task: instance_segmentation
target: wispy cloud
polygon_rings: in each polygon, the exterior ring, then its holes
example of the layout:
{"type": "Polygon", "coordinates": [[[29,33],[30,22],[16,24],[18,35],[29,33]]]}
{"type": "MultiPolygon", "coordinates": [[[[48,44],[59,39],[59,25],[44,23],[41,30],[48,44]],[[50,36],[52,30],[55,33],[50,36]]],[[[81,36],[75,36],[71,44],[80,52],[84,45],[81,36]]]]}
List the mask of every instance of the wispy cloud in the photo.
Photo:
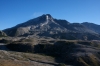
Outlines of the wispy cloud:
{"type": "Polygon", "coordinates": [[[33,15],[33,17],[37,17],[45,13],[41,12],[34,12],[33,15]]]}

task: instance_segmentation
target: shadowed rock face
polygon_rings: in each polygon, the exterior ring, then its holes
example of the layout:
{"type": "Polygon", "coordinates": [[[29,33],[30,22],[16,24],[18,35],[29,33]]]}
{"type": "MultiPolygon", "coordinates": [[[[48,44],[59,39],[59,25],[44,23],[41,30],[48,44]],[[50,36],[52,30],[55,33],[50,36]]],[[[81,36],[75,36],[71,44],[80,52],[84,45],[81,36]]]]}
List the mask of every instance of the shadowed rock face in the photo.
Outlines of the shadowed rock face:
{"type": "Polygon", "coordinates": [[[26,22],[19,24],[11,28],[7,29],[4,30],[5,33],[7,33],[7,35],[12,36],[39,36],[44,37],[42,36],[56,38],[67,39],[71,40],[76,39],[83,39],[88,40],[86,39],[90,40],[97,39],[95,40],[100,39],[100,37],[98,33],[100,31],[95,31],[95,29],[93,30],[86,26],[86,25],[78,23],[69,23],[68,21],[64,20],[55,19],[49,14],[45,14],[43,15],[38,17],[30,20],[26,22]]]}

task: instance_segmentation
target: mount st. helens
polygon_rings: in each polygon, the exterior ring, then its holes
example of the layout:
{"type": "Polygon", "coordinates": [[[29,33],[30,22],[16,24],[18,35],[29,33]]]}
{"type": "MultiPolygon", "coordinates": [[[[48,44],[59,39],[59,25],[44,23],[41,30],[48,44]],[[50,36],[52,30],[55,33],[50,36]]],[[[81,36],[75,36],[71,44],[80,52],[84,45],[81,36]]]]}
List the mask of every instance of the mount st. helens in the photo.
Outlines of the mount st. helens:
{"type": "MultiPolygon", "coordinates": [[[[77,39],[88,40],[96,40],[100,39],[99,32],[100,34],[100,30],[93,28],[96,27],[92,25],[89,27],[87,23],[80,23],[82,24],[78,23],[71,23],[65,20],[58,19],[54,19],[50,14],[45,14],[43,15],[38,17],[30,20],[26,22],[19,24],[11,28],[3,30],[8,36],[14,36],[12,37],[17,36],[29,36],[33,37],[31,36],[47,37],[58,38],[62,39],[75,40],[73,39],[77,40],[75,39],[79,40],[77,39]]],[[[98,24],[98,28],[100,27],[98,24]]]]}
{"type": "Polygon", "coordinates": [[[58,19],[54,19],[50,14],[46,14],[41,16],[30,20],[24,23],[19,24],[11,28],[3,30],[0,34],[3,35],[6,33],[9,36],[4,37],[0,37],[0,63],[1,61],[0,65],[5,66],[34,66],[32,65],[37,66],[100,66],[100,31],[99,29],[100,25],[98,25],[91,23],[86,22],[82,23],[71,23],[65,20],[58,19]],[[8,37],[11,36],[13,37],[8,37]],[[56,39],[51,39],[54,38],[56,39]],[[92,41],[87,41],[90,40],[92,41]],[[15,64],[17,63],[18,65],[15,64]],[[66,40],[67,39],[69,40],[66,40]],[[12,61],[9,61],[10,60],[12,61]]]}

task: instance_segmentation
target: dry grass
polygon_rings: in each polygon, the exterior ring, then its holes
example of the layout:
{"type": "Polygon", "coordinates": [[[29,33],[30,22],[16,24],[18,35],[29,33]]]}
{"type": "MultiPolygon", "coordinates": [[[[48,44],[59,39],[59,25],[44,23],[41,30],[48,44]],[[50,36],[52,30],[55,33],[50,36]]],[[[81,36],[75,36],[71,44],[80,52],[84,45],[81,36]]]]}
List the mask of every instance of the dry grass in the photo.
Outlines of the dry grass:
{"type": "MultiPolygon", "coordinates": [[[[8,51],[8,53],[7,51],[5,55],[5,52],[2,56],[4,57],[0,59],[0,66],[54,66],[47,63],[55,63],[54,58],[53,58],[49,56],[45,56],[37,54],[26,53],[18,52],[14,52],[8,51]],[[7,54],[7,55],[6,56],[6,54],[7,54]],[[39,61],[39,62],[38,63],[38,61],[39,61]],[[45,63],[42,63],[43,62],[45,63]]],[[[0,50],[0,53],[3,53],[3,51],[1,52],[0,50]]]]}
{"type": "Polygon", "coordinates": [[[83,66],[100,66],[99,62],[98,61],[94,55],[89,55],[91,56],[83,57],[79,57],[78,59],[78,63],[79,63],[83,66]]]}
{"type": "Polygon", "coordinates": [[[92,56],[89,56],[91,63],[91,65],[96,66],[100,66],[100,63],[99,63],[94,55],[90,55],[92,56]]]}
{"type": "Polygon", "coordinates": [[[78,60],[79,63],[84,66],[91,66],[89,65],[80,57],[78,60]]]}
{"type": "MultiPolygon", "coordinates": [[[[88,41],[66,41],[68,40],[64,41],[40,41],[41,43],[42,44],[37,44],[35,45],[33,41],[33,43],[23,43],[27,41],[27,42],[31,42],[34,40],[32,38],[32,41],[29,39],[30,40],[26,39],[28,40],[23,40],[20,42],[13,42],[12,44],[8,44],[10,47],[9,48],[20,50],[23,52],[15,52],[17,53],[13,52],[11,54],[11,52],[7,55],[2,53],[2,55],[6,55],[3,57],[8,57],[8,60],[5,59],[4,62],[2,60],[3,64],[7,64],[6,63],[10,66],[11,66],[12,63],[12,66],[15,66],[14,64],[16,64],[16,65],[17,66],[29,66],[30,62],[29,64],[30,59],[32,61],[36,60],[34,61],[39,61],[47,63],[53,62],[51,63],[56,63],[55,60],[57,60],[58,62],[58,60],[52,57],[49,57],[53,55],[55,57],[62,59],[61,62],[61,63],[66,62],[71,60],[73,62],[71,62],[74,66],[76,63],[76,66],[98,66],[100,65],[98,60],[94,57],[97,57],[98,58],[96,54],[94,54],[100,50],[98,49],[99,50],[95,49],[94,50],[94,46],[95,48],[99,48],[97,47],[99,44],[98,42],[88,41]],[[39,54],[34,54],[34,52],[33,52],[35,47],[40,51],[41,51],[40,53],[38,52],[36,53],[39,53],[39,54]],[[18,61],[11,61],[14,60],[10,58],[14,58],[18,61]],[[54,42],[54,44],[45,44],[48,43],[52,43],[54,42]],[[18,62],[20,61],[28,61],[26,62],[18,62]],[[50,55],[50,54],[47,53],[54,53],[50,55]],[[93,55],[89,55],[88,53],[92,54],[93,55]],[[40,55],[42,53],[42,54],[46,54],[44,55],[40,55]],[[73,59],[73,58],[77,58],[78,59],[73,59]],[[24,53],[27,52],[28,49],[28,53],[24,53]],[[19,64],[17,64],[15,63],[17,63],[19,64]],[[25,48],[22,48],[23,47],[25,48]],[[29,53],[30,52],[32,53],[29,53]],[[47,56],[48,55],[50,56],[47,56]],[[57,56],[58,55],[60,56],[57,56]],[[23,65],[24,64],[26,65],[23,65]]],[[[1,66],[5,66],[7,65],[2,65],[2,62],[1,64],[0,62],[1,66]]],[[[37,64],[34,65],[36,66],[38,64],[39,64],[41,63],[37,63],[37,64]]],[[[99,54],[98,56],[100,57],[99,54]]],[[[41,66],[40,64],[39,66],[41,66]]]]}
{"type": "Polygon", "coordinates": [[[17,62],[19,61],[6,60],[0,60],[0,66],[27,66],[30,65],[26,62],[22,63],[17,62]]]}

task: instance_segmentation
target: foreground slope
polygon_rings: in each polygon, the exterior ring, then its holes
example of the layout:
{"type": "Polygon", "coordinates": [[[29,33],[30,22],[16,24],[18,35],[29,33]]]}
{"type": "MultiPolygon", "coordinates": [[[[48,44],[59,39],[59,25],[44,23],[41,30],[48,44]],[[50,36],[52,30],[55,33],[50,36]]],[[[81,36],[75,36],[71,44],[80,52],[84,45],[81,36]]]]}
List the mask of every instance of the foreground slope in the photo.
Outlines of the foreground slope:
{"type": "Polygon", "coordinates": [[[8,49],[5,44],[1,43],[0,44],[0,66],[54,66],[58,64],[58,63],[55,62],[54,58],[49,56],[37,54],[25,52],[18,52],[8,49]]]}
{"type": "MultiPolygon", "coordinates": [[[[40,64],[40,65],[38,65],[39,66],[41,66],[41,65],[42,62],[43,65],[52,66],[56,66],[60,64],[60,65],[77,66],[100,66],[100,42],[98,41],[85,41],[79,40],[81,41],[77,40],[64,40],[48,39],[40,39],[42,40],[37,39],[33,40],[32,38],[30,39],[25,39],[13,42],[10,43],[5,46],[0,46],[1,47],[3,47],[0,50],[0,57],[2,60],[6,60],[6,59],[15,61],[12,63],[16,63],[21,62],[19,63],[28,62],[26,63],[30,64],[30,60],[34,66],[37,66],[37,65],[38,64],[40,64]],[[4,47],[9,48],[4,50],[3,48],[6,48],[4,47]],[[37,64],[33,64],[35,63],[37,64]]],[[[26,65],[29,66],[31,65],[26,65]]]]}

